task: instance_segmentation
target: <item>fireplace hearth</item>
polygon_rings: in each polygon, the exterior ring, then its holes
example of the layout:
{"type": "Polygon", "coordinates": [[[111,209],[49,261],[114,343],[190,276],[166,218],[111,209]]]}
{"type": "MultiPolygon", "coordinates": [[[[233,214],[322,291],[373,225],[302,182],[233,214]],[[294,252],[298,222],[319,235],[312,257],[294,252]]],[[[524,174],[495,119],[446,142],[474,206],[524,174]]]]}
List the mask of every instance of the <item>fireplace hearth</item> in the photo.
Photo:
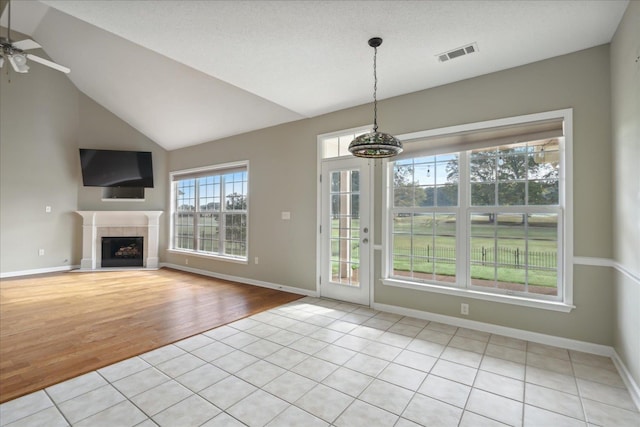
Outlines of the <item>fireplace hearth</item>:
{"type": "Polygon", "coordinates": [[[102,237],[102,248],[101,267],[139,267],[143,266],[143,246],[144,238],[140,236],[135,236],[131,237],[102,237]]]}

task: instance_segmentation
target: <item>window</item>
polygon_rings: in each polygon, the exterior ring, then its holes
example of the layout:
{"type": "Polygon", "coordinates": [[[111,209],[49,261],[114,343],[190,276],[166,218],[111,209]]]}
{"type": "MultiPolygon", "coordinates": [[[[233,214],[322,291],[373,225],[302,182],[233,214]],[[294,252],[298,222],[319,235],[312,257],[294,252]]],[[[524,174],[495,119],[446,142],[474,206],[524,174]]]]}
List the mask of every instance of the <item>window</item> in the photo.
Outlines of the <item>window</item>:
{"type": "Polygon", "coordinates": [[[320,135],[318,139],[321,143],[319,157],[322,159],[329,159],[347,156],[352,156],[348,149],[351,142],[358,136],[370,132],[372,127],[365,127],[355,128],[327,134],[320,135]]]}
{"type": "Polygon", "coordinates": [[[447,129],[430,137],[418,137],[405,144],[406,152],[388,164],[387,174],[386,253],[386,284],[428,289],[498,300],[532,300],[571,305],[570,269],[566,267],[569,246],[567,242],[570,206],[565,195],[571,183],[565,168],[569,166],[567,125],[570,110],[447,129]]]}
{"type": "Polygon", "coordinates": [[[452,283],[456,282],[456,226],[458,215],[457,211],[458,201],[458,182],[457,171],[459,162],[457,153],[436,156],[418,157],[397,161],[393,169],[393,201],[391,229],[393,244],[392,254],[393,276],[413,278],[417,280],[439,281],[452,283]]]}
{"type": "Polygon", "coordinates": [[[214,256],[247,261],[248,221],[248,163],[242,163],[210,168],[176,172],[172,173],[172,250],[187,251],[207,256],[214,256]]]}

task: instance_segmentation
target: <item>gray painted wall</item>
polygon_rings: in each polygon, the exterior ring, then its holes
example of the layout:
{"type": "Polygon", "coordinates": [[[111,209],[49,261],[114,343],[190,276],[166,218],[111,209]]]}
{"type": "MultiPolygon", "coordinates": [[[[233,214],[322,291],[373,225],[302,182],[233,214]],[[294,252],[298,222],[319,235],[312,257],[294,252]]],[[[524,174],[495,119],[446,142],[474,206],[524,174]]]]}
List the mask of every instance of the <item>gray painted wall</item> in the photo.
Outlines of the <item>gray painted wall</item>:
{"type": "MultiPolygon", "coordinates": [[[[574,108],[574,240],[576,256],[612,258],[610,94],[609,49],[607,45],[440,87],[385,100],[379,103],[380,129],[396,134],[571,107],[574,108]]],[[[169,171],[240,160],[250,160],[250,216],[249,265],[234,264],[168,253],[163,258],[167,262],[183,266],[189,257],[189,266],[222,274],[313,290],[316,282],[316,138],[318,134],[365,125],[371,121],[371,105],[365,105],[310,119],[170,152],[169,171]],[[292,212],[292,221],[280,220],[280,210],[292,212]],[[258,266],[252,262],[255,256],[261,257],[258,266]]],[[[568,314],[473,300],[469,319],[612,346],[613,299],[611,271],[605,267],[575,266],[574,298],[579,308],[568,314]]],[[[375,274],[375,302],[395,305],[458,317],[461,298],[412,290],[387,287],[380,283],[380,256],[376,253],[375,274]]],[[[376,162],[377,170],[373,193],[378,207],[382,188],[380,176],[381,162],[376,162]]],[[[380,208],[375,213],[375,242],[380,243],[380,208]]]]}
{"type": "MultiPolygon", "coordinates": [[[[426,129],[573,107],[574,117],[573,162],[574,256],[612,258],[612,243],[611,180],[609,171],[611,155],[610,133],[609,46],[601,46],[575,53],[389,100],[381,116],[393,127],[385,126],[385,131],[396,133],[418,130],[421,125],[426,129]],[[407,130],[397,125],[405,121],[407,130]]],[[[570,313],[562,313],[477,300],[466,300],[451,296],[385,286],[376,280],[376,302],[410,307],[448,316],[462,317],[459,312],[460,302],[470,303],[470,315],[463,318],[606,345],[613,345],[612,325],[613,307],[611,284],[611,273],[608,268],[576,265],[574,269],[574,304],[578,307],[570,313]]],[[[380,278],[379,263],[375,275],[380,278]]]]}
{"type": "MultiPolygon", "coordinates": [[[[75,210],[164,210],[167,197],[166,151],[80,92],[64,74],[33,63],[28,74],[18,74],[5,65],[0,76],[0,273],[34,272],[78,265],[81,257],[81,219],[75,210]],[[78,147],[153,151],[155,189],[146,189],[146,200],[142,202],[102,202],[102,189],[82,186],[78,147]],[[51,206],[53,212],[45,214],[45,206],[51,206]],[[45,255],[39,256],[39,249],[44,249],[45,255]]],[[[160,245],[166,245],[163,232],[160,245]]],[[[27,38],[17,34],[16,39],[27,38]]]]}
{"type": "Polygon", "coordinates": [[[81,256],[74,243],[79,237],[74,211],[77,205],[77,155],[79,110],[77,90],[64,74],[38,65],[32,65],[29,74],[18,74],[7,70],[11,67],[6,63],[0,76],[0,272],[44,269],[70,265],[81,256]],[[47,205],[52,207],[52,213],[44,213],[47,205]],[[45,254],[39,257],[39,249],[44,249],[45,254]]]}
{"type": "Polygon", "coordinates": [[[624,269],[624,273],[618,268],[614,275],[615,290],[614,345],[616,350],[633,376],[637,384],[640,384],[640,173],[638,166],[640,158],[640,57],[640,2],[631,1],[611,44],[612,132],[613,153],[614,227],[614,251],[615,261],[624,269]]]}
{"type": "MultiPolygon", "coordinates": [[[[34,66],[31,73],[23,76],[2,73],[0,92],[1,154],[1,273],[65,266],[64,259],[75,265],[80,261],[80,222],[74,210],[169,210],[167,172],[240,160],[250,160],[249,265],[189,257],[189,267],[314,291],[316,284],[316,135],[371,123],[371,104],[166,153],[154,143],[77,91],[63,74],[34,66]],[[147,192],[146,202],[102,202],[100,189],[82,188],[77,153],[78,146],[100,148],[106,144],[113,148],[153,150],[156,188],[147,192]],[[291,221],[281,221],[280,211],[291,211],[291,221]],[[36,251],[42,246],[48,254],[40,258],[36,251]],[[53,206],[52,214],[43,214],[46,204],[53,206]],[[254,256],[261,258],[258,265],[253,263],[254,256]]],[[[609,46],[599,47],[432,89],[385,100],[379,103],[379,122],[383,131],[397,134],[570,107],[574,108],[574,243],[576,256],[612,258],[614,251],[611,185],[628,181],[627,175],[612,175],[610,72],[615,82],[618,71],[615,60],[610,69],[609,46]]],[[[574,300],[578,308],[567,314],[472,300],[469,319],[606,345],[613,345],[637,373],[637,326],[637,320],[624,305],[629,296],[637,296],[637,282],[629,284],[607,267],[575,266],[574,300]]],[[[458,317],[460,298],[388,287],[380,284],[380,254],[376,252],[374,301],[458,317]]],[[[637,139],[616,135],[627,127],[619,118],[628,116],[630,97],[614,87],[614,108],[623,109],[614,119],[615,161],[626,166],[621,171],[638,174],[631,162],[637,158],[637,139]]],[[[616,229],[616,254],[639,247],[638,236],[626,238],[619,224],[616,229]]],[[[624,187],[616,196],[615,218],[633,221],[620,199],[628,199],[637,189],[624,187]]],[[[618,35],[612,52],[627,51],[634,38],[628,35],[618,35]]],[[[161,261],[184,266],[187,257],[161,250],[161,261]]],[[[377,164],[374,196],[379,210],[381,189],[381,163],[377,164]]],[[[161,245],[167,248],[168,218],[165,214],[161,245]]],[[[378,211],[374,242],[380,243],[380,216],[378,211]]],[[[638,262],[621,257],[621,262],[637,271],[638,262]]],[[[638,5],[634,5],[632,18],[637,21],[638,5]]]]}
{"type": "MultiPolygon", "coordinates": [[[[151,151],[152,155],[154,178],[154,188],[145,189],[145,201],[120,200],[102,201],[103,189],[98,187],[85,187],[80,183],[77,194],[78,200],[78,210],[164,210],[168,191],[167,186],[168,182],[166,164],[167,153],[164,149],[79,91],[79,113],[78,144],[80,148],[151,151]]],[[[78,177],[80,177],[80,167],[79,160],[76,164],[78,177]]]]}
{"type": "Polygon", "coordinates": [[[207,259],[166,252],[163,261],[182,266],[189,260],[188,267],[277,284],[315,291],[316,199],[316,131],[311,120],[305,120],[170,152],[169,157],[169,170],[173,171],[243,160],[249,160],[249,258],[252,262],[247,265],[207,259]],[[291,211],[291,221],[281,221],[281,211],[291,211]],[[260,258],[259,265],[253,263],[255,256],[260,258]]]}
{"type": "MultiPolygon", "coordinates": [[[[141,201],[127,200],[103,200],[103,189],[98,187],[86,187],[82,185],[79,159],[75,163],[77,176],[79,181],[77,187],[77,210],[106,210],[121,211],[144,210],[160,210],[166,212],[160,218],[160,223],[163,230],[168,227],[167,206],[168,190],[167,152],[161,147],[81,92],[78,92],[79,106],[78,148],[112,149],[138,151],[152,151],[152,156],[154,179],[154,188],[145,188],[145,199],[141,201]]],[[[166,247],[166,233],[160,233],[159,247],[166,247]]],[[[79,254],[81,255],[81,241],[77,241],[79,254]]],[[[75,157],[79,156],[76,149],[75,157]]]]}

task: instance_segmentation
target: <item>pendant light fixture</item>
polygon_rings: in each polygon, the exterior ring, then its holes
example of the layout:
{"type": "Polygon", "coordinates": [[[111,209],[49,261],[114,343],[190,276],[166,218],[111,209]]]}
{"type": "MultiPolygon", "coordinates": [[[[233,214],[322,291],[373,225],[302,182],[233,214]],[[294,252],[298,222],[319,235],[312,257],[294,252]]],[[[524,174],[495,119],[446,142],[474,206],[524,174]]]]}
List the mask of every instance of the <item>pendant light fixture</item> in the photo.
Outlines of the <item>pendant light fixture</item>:
{"type": "Polygon", "coordinates": [[[373,131],[356,137],[350,144],[348,149],[354,156],[366,158],[383,158],[395,156],[403,151],[402,144],[398,139],[389,134],[378,132],[377,117],[377,49],[382,43],[382,38],[375,37],[368,40],[368,45],[374,48],[374,91],[373,95],[374,99],[374,124],[373,131]]]}

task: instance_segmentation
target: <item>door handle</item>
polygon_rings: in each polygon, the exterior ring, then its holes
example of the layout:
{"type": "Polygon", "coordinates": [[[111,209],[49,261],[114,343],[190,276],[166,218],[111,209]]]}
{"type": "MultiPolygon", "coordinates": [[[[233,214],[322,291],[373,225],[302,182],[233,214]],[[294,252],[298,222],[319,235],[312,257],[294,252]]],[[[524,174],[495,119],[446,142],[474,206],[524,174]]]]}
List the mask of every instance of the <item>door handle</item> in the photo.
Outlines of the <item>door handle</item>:
{"type": "Polygon", "coordinates": [[[368,233],[369,229],[368,231],[368,227],[364,227],[363,232],[364,233],[368,233]]]}
{"type": "Polygon", "coordinates": [[[367,244],[369,240],[367,239],[369,238],[363,238],[362,243],[367,244]]]}

